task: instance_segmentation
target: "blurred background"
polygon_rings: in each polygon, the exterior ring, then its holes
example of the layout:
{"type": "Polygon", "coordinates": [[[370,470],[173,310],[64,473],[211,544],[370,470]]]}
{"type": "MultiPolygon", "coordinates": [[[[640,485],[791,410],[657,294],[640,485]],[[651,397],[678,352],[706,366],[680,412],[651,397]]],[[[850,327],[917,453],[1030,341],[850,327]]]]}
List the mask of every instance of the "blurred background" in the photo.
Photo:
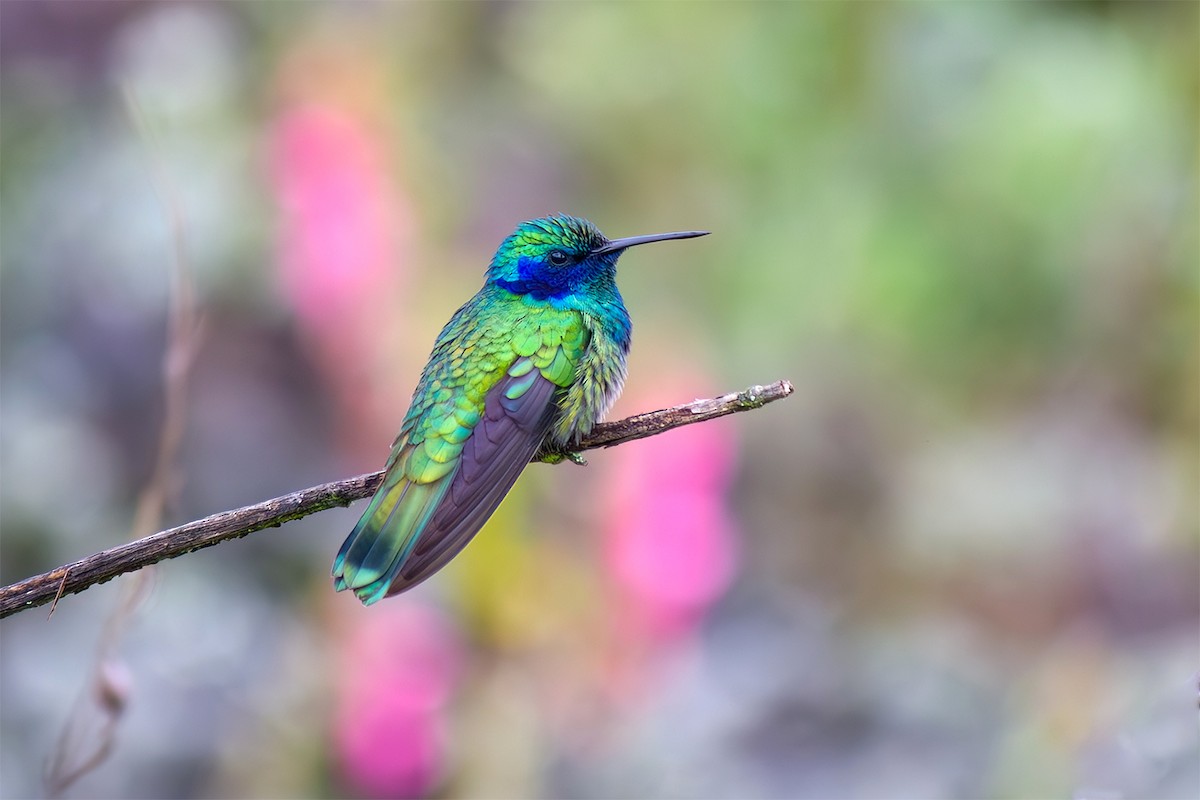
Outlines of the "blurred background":
{"type": "Polygon", "coordinates": [[[1187,3],[344,3],[0,2],[0,556],[6,585],[127,540],[159,446],[176,206],[202,326],[190,374],[179,457],[170,473],[164,527],[381,466],[437,330],[478,287],[491,252],[518,221],[560,210],[591,218],[611,237],[701,227],[713,237],[628,253],[619,279],[636,328],[628,384],[612,418],[788,377],[797,394],[764,409],[590,455],[588,468],[534,466],[464,556],[422,588],[369,609],[330,588],[330,560],[363,507],[334,510],[159,565],[140,606],[103,635],[129,576],[0,623],[0,794],[41,797],[48,764],[84,760],[105,737],[103,707],[120,710],[109,756],[65,793],[74,797],[1185,798],[1200,793],[1197,675],[1200,668],[1200,379],[1197,211],[1198,5],[1187,3]],[[59,741],[73,712],[84,734],[59,741]]]}

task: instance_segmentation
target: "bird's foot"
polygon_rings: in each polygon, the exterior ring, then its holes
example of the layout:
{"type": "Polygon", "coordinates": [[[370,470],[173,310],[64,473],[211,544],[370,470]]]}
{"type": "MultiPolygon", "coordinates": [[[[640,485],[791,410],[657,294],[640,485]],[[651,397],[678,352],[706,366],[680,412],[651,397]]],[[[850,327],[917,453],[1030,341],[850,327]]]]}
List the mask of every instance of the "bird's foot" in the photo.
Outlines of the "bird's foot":
{"type": "Polygon", "coordinates": [[[587,466],[587,461],[580,453],[574,452],[561,452],[557,451],[547,452],[542,451],[537,456],[537,460],[544,463],[557,464],[567,460],[580,466],[587,466]]]}

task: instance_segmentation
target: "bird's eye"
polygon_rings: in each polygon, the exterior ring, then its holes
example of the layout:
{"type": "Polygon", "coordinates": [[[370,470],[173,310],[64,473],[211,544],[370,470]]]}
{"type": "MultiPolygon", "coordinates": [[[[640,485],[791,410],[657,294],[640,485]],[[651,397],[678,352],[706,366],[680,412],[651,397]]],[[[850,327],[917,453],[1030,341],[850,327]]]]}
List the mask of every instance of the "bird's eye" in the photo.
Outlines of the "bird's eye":
{"type": "Polygon", "coordinates": [[[559,267],[566,265],[569,260],[568,254],[561,250],[552,250],[547,257],[551,265],[559,267]]]}

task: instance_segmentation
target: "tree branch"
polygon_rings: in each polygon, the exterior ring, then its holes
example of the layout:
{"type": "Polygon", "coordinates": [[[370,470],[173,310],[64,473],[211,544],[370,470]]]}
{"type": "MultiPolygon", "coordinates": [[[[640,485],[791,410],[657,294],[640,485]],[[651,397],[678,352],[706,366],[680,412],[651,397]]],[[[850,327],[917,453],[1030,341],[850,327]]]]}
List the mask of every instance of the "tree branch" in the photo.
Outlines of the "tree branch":
{"type": "MultiPolygon", "coordinates": [[[[43,604],[63,595],[77,593],[93,585],[158,562],[319,512],[337,506],[344,507],[373,493],[384,475],[380,471],[313,487],[242,508],[223,512],[114,547],[0,589],[0,618],[43,604]]],[[[641,414],[618,421],[600,424],[578,445],[578,451],[609,447],[655,435],[678,427],[756,408],[789,395],[795,390],[789,381],[781,380],[766,386],[752,386],[743,391],[641,414]]]]}

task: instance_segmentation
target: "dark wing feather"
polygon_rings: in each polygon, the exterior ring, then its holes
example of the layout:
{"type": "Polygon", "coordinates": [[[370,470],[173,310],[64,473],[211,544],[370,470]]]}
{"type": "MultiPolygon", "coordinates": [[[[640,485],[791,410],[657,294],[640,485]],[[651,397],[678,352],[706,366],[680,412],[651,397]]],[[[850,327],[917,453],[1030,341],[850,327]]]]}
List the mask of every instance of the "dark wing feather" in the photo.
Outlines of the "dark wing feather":
{"type": "Polygon", "coordinates": [[[547,436],[556,413],[555,393],[560,388],[536,371],[533,379],[506,376],[486,394],[484,413],[464,447],[450,486],[392,583],[388,596],[403,592],[432,575],[460,552],[496,509],[547,436]],[[515,399],[507,396],[511,387],[529,382],[529,387],[515,399]]]}

